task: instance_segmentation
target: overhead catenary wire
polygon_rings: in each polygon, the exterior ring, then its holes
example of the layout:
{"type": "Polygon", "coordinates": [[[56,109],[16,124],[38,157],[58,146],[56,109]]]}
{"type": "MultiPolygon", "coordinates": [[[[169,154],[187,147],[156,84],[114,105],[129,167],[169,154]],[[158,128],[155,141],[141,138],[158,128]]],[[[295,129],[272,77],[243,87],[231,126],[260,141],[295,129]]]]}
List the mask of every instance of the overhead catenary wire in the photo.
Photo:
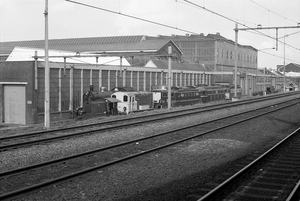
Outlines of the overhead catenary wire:
{"type": "Polygon", "coordinates": [[[243,26],[252,30],[253,31],[259,33],[260,35],[268,37],[272,39],[277,39],[274,37],[270,36],[255,29],[251,29],[252,28],[244,24],[239,22],[239,21],[233,19],[221,14],[211,10],[212,9],[209,9],[205,7],[199,5],[188,0],[183,0],[183,1],[188,3],[194,6],[202,9],[212,13],[218,16],[235,23],[239,25],[243,26]]]}
{"type": "Polygon", "coordinates": [[[290,34],[286,34],[283,36],[278,38],[283,38],[287,36],[296,35],[294,34],[300,33],[300,31],[295,32],[290,34]]]}
{"type": "MultiPolygon", "coordinates": [[[[88,7],[95,9],[100,10],[111,13],[124,16],[130,18],[146,22],[169,28],[178,30],[193,34],[198,34],[198,33],[184,29],[183,29],[165,24],[142,18],[131,15],[126,14],[119,12],[121,11],[118,12],[111,10],[95,6],[83,3],[71,0],[65,0],[65,1],[83,6],[88,7]]],[[[200,8],[212,13],[225,19],[240,25],[245,27],[250,28],[250,27],[236,20],[230,18],[226,16],[207,8],[199,5],[187,0],[183,0],[183,1],[192,5],[197,8],[200,8]]],[[[252,30],[254,31],[261,34],[263,36],[276,40],[276,38],[268,35],[257,30],[252,30]]],[[[282,43],[284,42],[280,41],[278,41],[282,43]]],[[[288,47],[289,45],[285,43],[288,47]]],[[[295,48],[298,50],[300,50],[300,49],[295,48]]],[[[177,2],[179,0],[175,1],[177,2]]]]}
{"type": "MultiPolygon", "coordinates": [[[[194,6],[202,9],[217,15],[218,16],[219,16],[225,19],[235,23],[239,25],[241,25],[245,27],[250,29],[251,30],[260,34],[261,35],[268,37],[272,39],[277,40],[277,38],[273,37],[261,32],[256,29],[253,29],[246,25],[241,23],[226,16],[211,10],[206,8],[206,7],[201,6],[188,0],[183,0],[183,1],[188,3],[194,6]]],[[[289,47],[290,47],[299,51],[300,49],[300,48],[293,47],[293,46],[279,40],[278,40],[279,42],[284,44],[289,47]]]]}
{"type": "Polygon", "coordinates": [[[283,18],[292,22],[298,23],[300,22],[297,22],[282,15],[269,9],[262,5],[261,5],[258,3],[252,0],[248,0],[251,2],[259,6],[260,7],[261,7],[270,12],[274,14],[283,18]]]}
{"type": "MultiPolygon", "coordinates": [[[[162,26],[169,28],[175,29],[181,31],[183,31],[194,34],[198,34],[198,33],[191,31],[183,29],[165,24],[153,21],[130,15],[114,11],[91,5],[75,1],[71,0],[65,0],[65,1],[76,4],[92,8],[115,14],[121,15],[127,17],[143,21],[154,24],[162,26]]],[[[244,24],[237,21],[226,16],[211,10],[187,0],[183,0],[183,1],[188,3],[197,8],[201,8],[216,15],[226,19],[230,21],[238,24],[245,27],[250,28],[250,27],[244,24]]],[[[272,39],[277,39],[273,37],[263,33],[257,30],[253,30],[264,36],[268,37],[272,39]]]]}
{"type": "Polygon", "coordinates": [[[83,3],[70,0],[65,0],[65,1],[76,4],[92,8],[100,10],[111,13],[124,16],[130,18],[136,19],[142,21],[154,24],[162,26],[169,28],[175,29],[180,31],[189,32],[187,33],[197,34],[197,33],[187,30],[176,27],[161,23],[150,20],[149,20],[142,18],[126,14],[119,12],[114,11],[91,5],[83,3]]]}
{"type": "MultiPolygon", "coordinates": [[[[300,48],[298,48],[289,44],[285,43],[286,46],[292,49],[298,50],[299,52],[300,48]]],[[[293,35],[300,32],[300,31],[290,34],[288,34],[286,35],[278,38],[278,39],[286,37],[288,35],[288,36],[293,35]]],[[[262,35],[259,33],[257,33],[251,30],[248,30],[248,32],[253,34],[262,35]]],[[[278,41],[282,44],[284,44],[284,42],[279,40],[278,41]]],[[[273,39],[270,35],[269,38],[272,38],[273,39]]]]}
{"type": "MultiPolygon", "coordinates": [[[[284,59],[284,57],[282,56],[280,56],[273,54],[263,51],[259,51],[262,53],[272,56],[279,58],[284,59]]],[[[292,62],[298,62],[298,61],[291,59],[285,58],[286,59],[284,60],[288,60],[292,62]]]]}

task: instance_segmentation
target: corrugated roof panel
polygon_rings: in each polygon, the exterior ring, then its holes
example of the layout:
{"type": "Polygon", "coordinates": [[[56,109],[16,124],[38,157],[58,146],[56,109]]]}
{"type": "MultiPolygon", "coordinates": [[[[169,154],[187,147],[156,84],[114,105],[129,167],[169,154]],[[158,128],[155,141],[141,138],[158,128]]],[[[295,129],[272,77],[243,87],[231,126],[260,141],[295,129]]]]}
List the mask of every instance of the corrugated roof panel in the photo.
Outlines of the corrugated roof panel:
{"type": "MultiPolygon", "coordinates": [[[[161,40],[143,40],[146,38],[148,39],[148,37],[143,35],[138,35],[136,36],[124,36],[102,37],[80,38],[56,39],[49,39],[49,48],[54,49],[67,50],[79,52],[88,51],[119,51],[142,50],[140,51],[147,50],[158,50],[164,46],[168,41],[163,39],[161,40]]],[[[4,42],[0,43],[0,54],[6,53],[10,53],[13,49],[13,48],[17,46],[22,47],[32,47],[43,48],[45,44],[45,40],[32,40],[30,41],[20,41],[4,42]]]]}
{"type": "MultiPolygon", "coordinates": [[[[56,39],[50,39],[49,41],[49,45],[53,48],[65,46],[71,46],[73,45],[78,46],[83,45],[81,46],[86,46],[86,49],[88,49],[88,45],[105,44],[127,44],[140,42],[144,36],[142,35],[139,35],[135,36],[123,36],[101,37],[79,38],[56,39]]],[[[42,47],[46,44],[44,40],[31,40],[29,41],[21,41],[1,42],[0,45],[0,53],[5,53],[10,52],[8,50],[12,51],[14,47],[18,46],[23,47],[42,47]]]]}
{"type": "MultiPolygon", "coordinates": [[[[82,38],[78,38],[58,39],[49,39],[49,44],[54,45],[63,45],[84,44],[93,44],[114,43],[127,43],[140,42],[143,37],[143,35],[140,35],[136,36],[122,36],[104,37],[100,37],[82,38]]],[[[38,45],[39,46],[44,44],[44,40],[32,40],[30,41],[21,41],[1,42],[0,44],[4,46],[19,46],[34,46],[38,45]]]]}

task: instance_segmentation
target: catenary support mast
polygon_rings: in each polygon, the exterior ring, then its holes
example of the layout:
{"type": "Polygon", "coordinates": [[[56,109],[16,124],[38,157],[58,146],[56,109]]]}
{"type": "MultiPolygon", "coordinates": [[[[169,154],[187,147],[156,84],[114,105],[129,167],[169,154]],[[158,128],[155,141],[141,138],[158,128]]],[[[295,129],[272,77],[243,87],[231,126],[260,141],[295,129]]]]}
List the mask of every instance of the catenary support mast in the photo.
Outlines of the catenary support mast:
{"type": "Polygon", "coordinates": [[[45,0],[45,14],[44,12],[45,18],[45,99],[44,121],[44,126],[46,129],[50,128],[50,72],[49,68],[48,47],[48,0],[45,0]]]}

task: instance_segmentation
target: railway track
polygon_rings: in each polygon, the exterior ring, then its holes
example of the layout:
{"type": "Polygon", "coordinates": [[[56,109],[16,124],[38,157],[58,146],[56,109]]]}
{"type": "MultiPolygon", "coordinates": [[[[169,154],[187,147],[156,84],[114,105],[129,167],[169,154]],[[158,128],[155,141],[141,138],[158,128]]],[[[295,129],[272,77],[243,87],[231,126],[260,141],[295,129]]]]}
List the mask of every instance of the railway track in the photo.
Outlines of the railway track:
{"type": "Polygon", "coordinates": [[[157,133],[151,136],[141,138],[97,149],[87,152],[45,162],[0,173],[0,180],[1,192],[0,199],[10,198],[28,193],[39,189],[43,187],[67,181],[67,180],[81,176],[86,173],[102,169],[147,154],[197,138],[211,133],[220,131],[224,129],[271,113],[289,107],[299,104],[299,100],[297,100],[283,102],[270,107],[265,107],[228,116],[206,122],[198,123],[177,129],[170,130],[165,132],[157,133]]]}
{"type": "MultiPolygon", "coordinates": [[[[256,159],[210,191],[197,201],[220,200],[228,201],[233,200],[254,200],[261,201],[259,200],[295,201],[300,199],[300,175],[299,171],[300,163],[300,128],[298,128],[284,139],[265,152],[256,159]]],[[[202,193],[207,190],[206,188],[202,193]]]]}
{"type": "Polygon", "coordinates": [[[187,115],[193,115],[216,110],[239,106],[242,105],[254,103],[262,101],[270,100],[275,98],[286,97],[287,95],[292,96],[300,92],[290,92],[292,93],[279,94],[271,96],[267,96],[255,99],[252,99],[235,102],[228,102],[220,104],[194,108],[183,110],[170,111],[168,112],[148,115],[115,120],[98,122],[98,123],[87,124],[76,126],[47,130],[36,132],[18,135],[14,135],[0,138],[0,152],[19,148],[26,146],[30,146],[38,144],[44,144],[51,143],[56,141],[65,140],[72,138],[77,137],[99,133],[115,129],[121,129],[132,126],[153,122],[161,121],[173,118],[178,118],[187,115]]]}

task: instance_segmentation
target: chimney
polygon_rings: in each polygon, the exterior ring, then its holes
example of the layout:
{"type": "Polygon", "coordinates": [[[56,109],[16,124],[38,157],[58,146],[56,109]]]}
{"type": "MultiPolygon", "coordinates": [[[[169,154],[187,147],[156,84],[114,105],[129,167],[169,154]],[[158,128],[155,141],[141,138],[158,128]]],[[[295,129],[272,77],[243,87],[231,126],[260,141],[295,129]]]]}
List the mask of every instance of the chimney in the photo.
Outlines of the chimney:
{"type": "Polygon", "coordinates": [[[220,32],[217,32],[216,35],[220,36],[220,32]]]}
{"type": "Polygon", "coordinates": [[[200,36],[204,36],[204,33],[200,33],[200,36]]]}

